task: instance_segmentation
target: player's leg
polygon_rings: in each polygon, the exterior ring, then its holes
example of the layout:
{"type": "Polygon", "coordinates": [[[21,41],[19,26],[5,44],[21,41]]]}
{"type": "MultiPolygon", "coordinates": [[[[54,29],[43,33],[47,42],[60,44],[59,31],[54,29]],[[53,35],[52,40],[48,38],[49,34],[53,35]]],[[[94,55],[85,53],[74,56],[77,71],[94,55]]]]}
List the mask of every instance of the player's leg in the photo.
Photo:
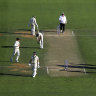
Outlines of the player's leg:
{"type": "Polygon", "coordinates": [[[60,32],[62,32],[62,23],[60,23],[60,32]]]}
{"type": "Polygon", "coordinates": [[[65,30],[65,24],[62,25],[63,31],[62,30],[63,34],[65,30]]]}
{"type": "Polygon", "coordinates": [[[43,42],[44,41],[40,40],[40,48],[43,48],[43,42]]]}
{"type": "Polygon", "coordinates": [[[33,35],[33,25],[31,25],[31,35],[33,35]]]}
{"type": "Polygon", "coordinates": [[[31,28],[31,35],[35,35],[35,25],[32,25],[31,28]]]}
{"type": "Polygon", "coordinates": [[[35,37],[35,26],[34,24],[33,30],[33,34],[35,37]]]}
{"type": "Polygon", "coordinates": [[[19,62],[20,52],[19,48],[18,50],[17,48],[17,53],[16,62],[19,62]]]}
{"type": "Polygon", "coordinates": [[[33,71],[32,77],[34,78],[36,76],[37,72],[37,68],[34,68],[33,71]]]}
{"type": "Polygon", "coordinates": [[[15,48],[11,57],[10,61],[13,62],[13,57],[14,57],[16,53],[16,49],[15,48]]]}

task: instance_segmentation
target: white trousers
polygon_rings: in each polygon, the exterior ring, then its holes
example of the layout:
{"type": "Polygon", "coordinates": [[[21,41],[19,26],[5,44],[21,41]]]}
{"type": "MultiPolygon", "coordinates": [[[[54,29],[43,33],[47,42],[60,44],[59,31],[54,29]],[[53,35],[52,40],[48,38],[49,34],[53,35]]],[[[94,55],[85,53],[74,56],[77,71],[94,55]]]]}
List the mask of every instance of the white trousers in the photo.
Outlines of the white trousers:
{"type": "Polygon", "coordinates": [[[31,35],[35,35],[35,25],[33,23],[31,26],[31,35]]]}
{"type": "Polygon", "coordinates": [[[43,48],[43,40],[40,40],[40,48],[43,48]]]}
{"type": "Polygon", "coordinates": [[[33,67],[32,70],[33,72],[32,77],[35,77],[37,73],[37,67],[33,67]]]}
{"type": "Polygon", "coordinates": [[[20,55],[20,50],[18,49],[14,49],[13,55],[12,55],[11,59],[13,62],[13,57],[14,57],[16,53],[17,55],[16,59],[17,63],[20,55]]]}

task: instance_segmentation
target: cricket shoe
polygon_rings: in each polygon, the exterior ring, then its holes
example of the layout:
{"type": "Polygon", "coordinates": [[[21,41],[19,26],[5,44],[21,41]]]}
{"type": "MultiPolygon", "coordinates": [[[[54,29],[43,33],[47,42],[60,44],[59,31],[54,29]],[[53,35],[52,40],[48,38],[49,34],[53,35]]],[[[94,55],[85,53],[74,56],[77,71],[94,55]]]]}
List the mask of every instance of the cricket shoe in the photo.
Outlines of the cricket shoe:
{"type": "Polygon", "coordinates": [[[34,78],[35,78],[35,76],[31,76],[34,78]]]}
{"type": "Polygon", "coordinates": [[[20,61],[16,60],[17,63],[20,61]]]}

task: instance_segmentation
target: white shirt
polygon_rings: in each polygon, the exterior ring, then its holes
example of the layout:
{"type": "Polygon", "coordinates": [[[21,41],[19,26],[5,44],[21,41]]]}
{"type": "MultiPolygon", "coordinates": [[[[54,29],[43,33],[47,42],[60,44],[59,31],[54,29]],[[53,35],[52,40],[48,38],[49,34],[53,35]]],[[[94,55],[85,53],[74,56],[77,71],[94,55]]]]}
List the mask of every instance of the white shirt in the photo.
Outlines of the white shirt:
{"type": "Polygon", "coordinates": [[[38,28],[38,25],[36,21],[36,18],[32,17],[30,20],[30,22],[32,25],[36,25],[38,28]]]}
{"type": "Polygon", "coordinates": [[[17,49],[19,49],[20,43],[21,42],[17,41],[14,43],[14,48],[17,49]]]}
{"type": "Polygon", "coordinates": [[[66,24],[67,22],[66,16],[60,16],[59,19],[60,23],[66,24]]]}
{"type": "Polygon", "coordinates": [[[32,64],[33,62],[35,69],[39,64],[39,58],[36,54],[35,56],[32,56],[31,58],[32,60],[32,64]]]}

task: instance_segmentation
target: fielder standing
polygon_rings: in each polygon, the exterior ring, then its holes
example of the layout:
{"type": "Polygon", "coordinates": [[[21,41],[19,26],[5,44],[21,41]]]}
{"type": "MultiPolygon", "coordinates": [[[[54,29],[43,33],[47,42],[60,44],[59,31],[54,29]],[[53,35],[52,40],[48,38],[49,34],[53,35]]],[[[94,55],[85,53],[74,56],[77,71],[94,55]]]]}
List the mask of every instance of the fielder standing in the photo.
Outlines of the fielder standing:
{"type": "Polygon", "coordinates": [[[40,48],[43,49],[43,34],[39,32],[39,33],[36,34],[37,40],[37,42],[41,43],[40,44],[40,48]]]}
{"type": "Polygon", "coordinates": [[[36,76],[37,72],[37,68],[40,68],[39,62],[39,58],[36,54],[36,52],[33,52],[33,56],[31,58],[29,62],[29,65],[33,64],[32,65],[32,70],[33,72],[32,77],[34,78],[36,76]]]}
{"type": "Polygon", "coordinates": [[[37,28],[38,31],[38,25],[36,21],[36,16],[33,16],[30,20],[30,24],[29,22],[28,27],[31,23],[31,35],[35,35],[35,24],[37,28]]]}
{"type": "Polygon", "coordinates": [[[16,40],[14,44],[14,49],[13,54],[10,61],[13,62],[13,58],[17,52],[16,62],[19,62],[19,59],[18,61],[20,54],[20,49],[19,51],[20,43],[20,39],[18,38],[16,38],[16,40]]]}
{"type": "Polygon", "coordinates": [[[65,29],[65,24],[67,24],[67,20],[65,15],[64,14],[63,12],[59,18],[60,24],[60,32],[64,33],[65,29]]]}

